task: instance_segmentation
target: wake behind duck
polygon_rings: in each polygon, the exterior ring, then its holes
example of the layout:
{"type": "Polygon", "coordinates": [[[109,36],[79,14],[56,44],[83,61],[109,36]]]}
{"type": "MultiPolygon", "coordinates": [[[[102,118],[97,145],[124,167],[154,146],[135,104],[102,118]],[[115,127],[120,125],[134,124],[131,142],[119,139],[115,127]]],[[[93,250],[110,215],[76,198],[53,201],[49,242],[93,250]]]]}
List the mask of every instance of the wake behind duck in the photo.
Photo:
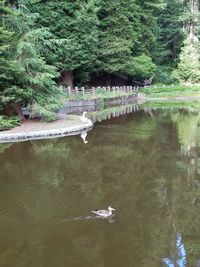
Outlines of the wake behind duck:
{"type": "Polygon", "coordinates": [[[111,212],[116,210],[115,209],[109,206],[108,209],[109,210],[100,210],[90,211],[96,215],[84,216],[86,217],[82,216],[81,216],[73,218],[67,218],[61,221],[65,222],[67,221],[84,220],[89,220],[104,219],[108,219],[109,222],[112,223],[114,222],[113,217],[116,215],[111,212]]]}

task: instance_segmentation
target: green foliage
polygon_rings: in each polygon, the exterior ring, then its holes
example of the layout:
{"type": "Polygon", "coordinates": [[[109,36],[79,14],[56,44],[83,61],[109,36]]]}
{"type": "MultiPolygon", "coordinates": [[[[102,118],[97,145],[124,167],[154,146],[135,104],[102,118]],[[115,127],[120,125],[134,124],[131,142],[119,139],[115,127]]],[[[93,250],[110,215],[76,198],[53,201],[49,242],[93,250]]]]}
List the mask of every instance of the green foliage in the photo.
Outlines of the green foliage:
{"type": "Polygon", "coordinates": [[[175,72],[176,68],[175,70],[174,68],[170,66],[165,66],[165,65],[163,66],[159,66],[156,71],[155,76],[155,80],[154,78],[155,83],[166,84],[171,84],[178,83],[179,81],[179,76],[178,78],[175,72]]]}
{"type": "Polygon", "coordinates": [[[178,0],[165,0],[165,4],[161,10],[160,14],[158,17],[158,23],[159,27],[158,34],[158,44],[157,48],[155,61],[159,64],[176,65],[178,60],[179,53],[183,42],[184,36],[183,30],[182,30],[185,19],[183,16],[185,13],[185,9],[182,1],[178,0]]]}
{"type": "Polygon", "coordinates": [[[197,85],[188,86],[184,85],[166,85],[159,84],[146,88],[142,88],[140,91],[153,97],[175,97],[180,96],[185,97],[196,96],[200,95],[200,85],[197,84],[197,85]]]}
{"type": "Polygon", "coordinates": [[[139,27],[138,31],[139,35],[138,41],[134,47],[133,52],[134,56],[140,54],[144,53],[148,55],[154,56],[155,60],[156,59],[156,55],[155,53],[157,49],[158,44],[157,39],[160,28],[157,21],[161,11],[162,11],[163,7],[163,0],[138,0],[134,1],[138,4],[139,8],[140,9],[136,12],[139,13],[139,27]]]}
{"type": "Polygon", "coordinates": [[[180,81],[183,82],[196,83],[200,81],[200,72],[199,55],[199,51],[198,44],[192,43],[192,42],[189,36],[185,41],[184,44],[184,46],[181,51],[180,58],[180,62],[178,65],[178,72],[180,76],[180,81]]]}
{"type": "MultiPolygon", "coordinates": [[[[195,83],[200,81],[199,51],[198,36],[199,19],[198,14],[199,10],[198,1],[194,0],[194,6],[192,10],[191,1],[171,0],[126,0],[78,0],[74,1],[68,0],[52,0],[48,1],[40,0],[0,0],[0,110],[2,114],[10,104],[28,104],[33,106],[32,116],[40,116],[49,121],[56,119],[55,110],[60,107],[62,94],[57,84],[71,84],[72,80],[79,86],[88,85],[92,72],[103,73],[108,76],[117,72],[126,76],[129,81],[144,81],[154,76],[155,82],[168,84],[180,82],[189,83],[195,83]],[[73,73],[70,83],[66,73],[73,73]]],[[[99,97],[106,97],[106,93],[99,93],[99,97]]],[[[178,91],[173,86],[173,90],[178,91]]]]}
{"type": "Polygon", "coordinates": [[[12,128],[16,126],[21,124],[20,120],[18,118],[12,117],[9,118],[4,116],[0,115],[0,131],[7,130],[12,128]]]}
{"type": "Polygon", "coordinates": [[[105,71],[111,73],[115,71],[119,71],[124,69],[131,56],[131,50],[137,41],[138,40],[139,20],[138,6],[136,5],[135,1],[131,0],[126,1],[120,0],[116,1],[108,0],[110,1],[101,0],[98,15],[100,23],[99,26],[99,31],[98,54],[96,68],[99,71],[105,71]]]}
{"type": "Polygon", "coordinates": [[[11,11],[12,10],[7,7],[5,7],[5,1],[0,1],[0,8],[1,12],[0,17],[0,109],[2,109],[5,101],[8,102],[13,100],[10,96],[5,93],[10,90],[15,82],[15,75],[18,75],[20,71],[20,68],[12,57],[11,52],[12,45],[15,33],[15,32],[10,30],[6,25],[6,17],[12,13],[11,11]]]}
{"type": "Polygon", "coordinates": [[[78,82],[87,81],[86,78],[90,72],[96,59],[98,35],[97,27],[98,23],[96,2],[92,0],[76,1],[63,1],[57,0],[51,1],[40,1],[32,8],[39,13],[39,16],[37,22],[41,27],[47,27],[54,37],[53,48],[48,50],[44,54],[47,62],[59,68],[59,70],[67,70],[76,71],[78,82]],[[85,75],[80,75],[82,71],[85,75]]]}
{"type": "Polygon", "coordinates": [[[152,61],[152,59],[148,56],[143,54],[143,55],[138,56],[133,58],[132,59],[127,65],[126,70],[127,68],[127,73],[131,76],[136,78],[138,80],[142,80],[142,81],[149,78],[154,75],[156,70],[156,66],[152,61]]]}
{"type": "Polygon", "coordinates": [[[44,119],[51,120],[55,117],[54,111],[61,105],[59,99],[61,95],[60,89],[57,86],[55,80],[59,75],[55,67],[47,64],[42,56],[42,52],[45,47],[41,45],[41,42],[48,34],[47,30],[43,28],[39,29],[35,27],[35,20],[37,16],[29,11],[29,7],[30,1],[20,1],[20,5],[18,9],[12,17],[10,17],[10,22],[12,19],[12,27],[19,35],[14,54],[15,59],[20,70],[20,74],[15,76],[15,85],[4,92],[4,96],[7,100],[8,95],[11,102],[23,102],[37,105],[37,111],[44,119]],[[39,106],[41,110],[39,113],[39,106]]]}

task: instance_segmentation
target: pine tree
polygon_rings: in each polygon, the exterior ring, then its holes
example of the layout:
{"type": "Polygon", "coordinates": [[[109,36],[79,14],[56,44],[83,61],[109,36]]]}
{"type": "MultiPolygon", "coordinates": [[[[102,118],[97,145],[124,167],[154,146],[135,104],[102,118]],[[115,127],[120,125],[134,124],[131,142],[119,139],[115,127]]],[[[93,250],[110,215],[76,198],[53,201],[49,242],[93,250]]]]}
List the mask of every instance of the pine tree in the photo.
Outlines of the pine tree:
{"type": "Polygon", "coordinates": [[[15,83],[9,88],[4,91],[4,97],[8,97],[12,100],[7,103],[6,110],[11,110],[12,104],[18,104],[18,113],[20,110],[20,104],[30,104],[32,115],[38,115],[49,121],[55,119],[55,109],[60,106],[60,90],[56,85],[55,78],[59,76],[54,66],[47,65],[41,54],[43,48],[41,45],[41,41],[48,33],[45,29],[41,28],[40,29],[36,28],[34,22],[37,15],[30,12],[28,6],[29,8],[30,0],[20,0],[18,3],[18,9],[15,10],[15,14],[10,16],[7,21],[10,25],[16,32],[18,36],[15,49],[14,48],[13,55],[17,65],[20,69],[19,75],[14,76],[15,83]]]}
{"type": "Polygon", "coordinates": [[[181,51],[180,56],[180,62],[178,66],[178,72],[180,77],[180,81],[183,82],[188,83],[186,82],[193,83],[200,82],[200,65],[199,61],[200,57],[199,52],[199,40],[198,36],[199,26],[199,1],[197,0],[186,0],[185,5],[188,9],[186,20],[184,26],[184,30],[186,35],[186,39],[184,42],[184,46],[181,51]]]}
{"type": "Polygon", "coordinates": [[[0,0],[0,5],[0,112],[3,113],[5,112],[5,108],[8,103],[13,102],[14,98],[14,97],[6,93],[11,89],[15,82],[15,75],[18,75],[21,69],[17,66],[16,61],[13,60],[12,55],[12,45],[15,33],[8,28],[6,24],[6,20],[8,15],[12,13],[11,9],[5,5],[5,1],[0,0]]]}
{"type": "Polygon", "coordinates": [[[157,48],[157,36],[159,31],[159,27],[157,21],[164,4],[165,4],[165,0],[136,0],[137,5],[138,4],[139,8],[138,13],[139,11],[140,22],[139,20],[140,28],[140,33],[138,43],[136,47],[134,47],[134,49],[135,53],[140,54],[144,53],[150,55],[150,56],[155,58],[157,56],[155,55],[157,48]]]}
{"type": "Polygon", "coordinates": [[[38,25],[45,27],[47,27],[54,36],[56,41],[56,46],[54,50],[50,51],[44,55],[48,62],[59,68],[62,75],[62,83],[73,86],[73,79],[75,74],[78,83],[85,82],[90,78],[88,76],[92,69],[96,59],[98,35],[97,27],[98,23],[97,12],[97,8],[94,0],[79,0],[75,1],[65,0],[51,0],[46,2],[41,1],[35,6],[35,10],[41,15],[38,19],[38,25]]]}
{"type": "Polygon", "coordinates": [[[101,0],[100,2],[98,15],[100,23],[99,28],[98,58],[97,59],[96,70],[105,72],[110,73],[124,70],[131,55],[131,50],[136,44],[138,40],[139,30],[139,16],[138,12],[139,8],[135,3],[135,1],[131,0],[126,1],[120,0],[101,0]]]}
{"type": "Polygon", "coordinates": [[[178,72],[180,77],[180,81],[184,83],[196,83],[200,82],[200,72],[199,53],[199,49],[197,45],[198,44],[193,44],[192,45],[191,40],[189,36],[184,42],[184,46],[181,51],[180,56],[180,62],[178,65],[178,72]]]}
{"type": "Polygon", "coordinates": [[[176,66],[181,47],[183,43],[184,35],[183,31],[184,17],[184,8],[182,0],[166,0],[166,2],[158,17],[158,27],[159,25],[158,38],[157,55],[156,62],[159,64],[173,65],[176,66]]]}

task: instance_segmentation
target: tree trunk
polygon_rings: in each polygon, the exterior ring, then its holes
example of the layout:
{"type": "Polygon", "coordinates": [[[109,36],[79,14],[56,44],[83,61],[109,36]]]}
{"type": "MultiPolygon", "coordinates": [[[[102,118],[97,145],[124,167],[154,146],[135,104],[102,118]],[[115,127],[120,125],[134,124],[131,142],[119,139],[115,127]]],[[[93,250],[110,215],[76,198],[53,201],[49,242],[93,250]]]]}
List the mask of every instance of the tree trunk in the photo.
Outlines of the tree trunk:
{"type": "Polygon", "coordinates": [[[108,73],[106,75],[106,86],[111,86],[111,75],[112,74],[108,73]]]}
{"type": "Polygon", "coordinates": [[[25,120],[25,118],[21,110],[21,106],[19,102],[17,103],[11,103],[7,104],[5,108],[4,109],[5,116],[6,115],[10,117],[11,116],[19,116],[17,117],[21,120],[25,120]]]}
{"type": "Polygon", "coordinates": [[[187,5],[189,9],[191,14],[191,18],[189,22],[187,22],[185,27],[187,31],[191,41],[191,44],[197,44],[198,42],[198,33],[199,25],[198,27],[199,7],[199,1],[197,0],[187,0],[187,5]]]}
{"type": "Polygon", "coordinates": [[[74,78],[73,73],[72,71],[64,70],[62,73],[62,77],[61,84],[65,85],[63,86],[68,86],[72,88],[74,88],[74,78]]]}

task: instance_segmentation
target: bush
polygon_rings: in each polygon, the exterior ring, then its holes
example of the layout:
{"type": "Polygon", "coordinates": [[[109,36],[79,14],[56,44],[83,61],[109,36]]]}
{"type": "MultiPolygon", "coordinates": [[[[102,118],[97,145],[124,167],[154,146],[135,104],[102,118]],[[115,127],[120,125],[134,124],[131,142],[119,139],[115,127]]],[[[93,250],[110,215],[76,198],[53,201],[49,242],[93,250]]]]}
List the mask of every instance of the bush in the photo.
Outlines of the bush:
{"type": "Polygon", "coordinates": [[[138,80],[143,81],[146,79],[148,79],[154,75],[156,70],[156,66],[152,61],[151,57],[148,56],[144,54],[141,55],[136,57],[133,57],[127,65],[125,71],[131,76],[138,80]]]}
{"type": "Polygon", "coordinates": [[[155,76],[155,83],[166,84],[171,84],[178,83],[179,81],[179,77],[175,74],[177,74],[176,70],[174,70],[174,68],[166,66],[162,67],[164,66],[159,66],[157,69],[155,76]]]}
{"type": "Polygon", "coordinates": [[[18,118],[14,117],[9,118],[5,116],[1,116],[0,114],[0,131],[7,130],[12,128],[16,126],[21,124],[20,120],[18,118]]]}
{"type": "Polygon", "coordinates": [[[47,122],[51,122],[56,120],[56,113],[46,109],[47,108],[44,108],[37,104],[35,104],[32,106],[31,117],[32,118],[39,118],[47,122]]]}
{"type": "Polygon", "coordinates": [[[199,48],[197,43],[192,43],[192,42],[189,37],[185,40],[184,45],[181,51],[180,57],[180,61],[178,65],[178,70],[180,78],[180,82],[182,82],[187,83],[185,82],[194,83],[199,83],[200,81],[200,73],[199,54],[199,48]]]}

